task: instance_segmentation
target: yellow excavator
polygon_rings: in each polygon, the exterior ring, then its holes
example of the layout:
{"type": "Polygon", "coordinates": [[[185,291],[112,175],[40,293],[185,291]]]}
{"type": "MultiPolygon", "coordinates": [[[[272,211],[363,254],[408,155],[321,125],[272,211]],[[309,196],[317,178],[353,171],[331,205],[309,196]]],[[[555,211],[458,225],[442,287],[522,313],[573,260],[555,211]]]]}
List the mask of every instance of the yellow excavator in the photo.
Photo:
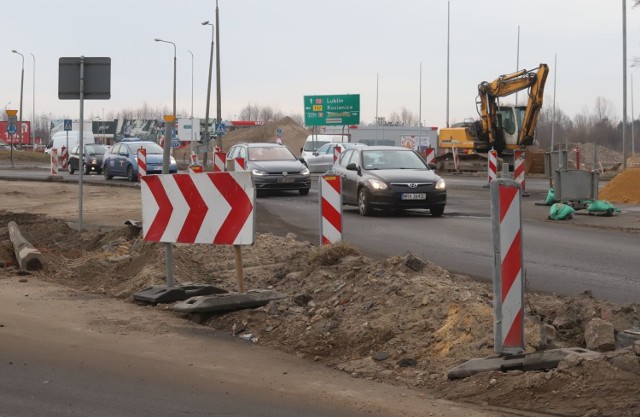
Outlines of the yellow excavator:
{"type": "MultiPolygon", "coordinates": [[[[486,153],[493,148],[503,160],[512,166],[513,151],[531,146],[534,142],[536,125],[543,100],[544,87],[549,70],[547,64],[540,64],[538,68],[530,70],[524,69],[514,73],[500,76],[492,82],[483,82],[479,84],[476,104],[479,109],[480,120],[460,123],[448,128],[442,128],[439,134],[438,143],[440,154],[436,160],[444,161],[451,158],[453,148],[462,160],[486,159],[486,153]],[[527,89],[528,99],[526,106],[501,105],[499,99],[527,89]]],[[[470,164],[471,167],[479,164],[470,164]]]]}

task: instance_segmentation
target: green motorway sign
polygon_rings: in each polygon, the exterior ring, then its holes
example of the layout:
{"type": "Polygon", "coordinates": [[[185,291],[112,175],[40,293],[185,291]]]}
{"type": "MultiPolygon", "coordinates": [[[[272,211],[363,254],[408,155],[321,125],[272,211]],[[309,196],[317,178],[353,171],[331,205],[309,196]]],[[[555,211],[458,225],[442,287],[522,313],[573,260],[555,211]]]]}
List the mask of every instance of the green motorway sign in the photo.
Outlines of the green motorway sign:
{"type": "Polygon", "coordinates": [[[304,96],[305,126],[311,126],[346,125],[360,124],[360,94],[351,94],[349,95],[333,95],[311,96],[304,96]]]}

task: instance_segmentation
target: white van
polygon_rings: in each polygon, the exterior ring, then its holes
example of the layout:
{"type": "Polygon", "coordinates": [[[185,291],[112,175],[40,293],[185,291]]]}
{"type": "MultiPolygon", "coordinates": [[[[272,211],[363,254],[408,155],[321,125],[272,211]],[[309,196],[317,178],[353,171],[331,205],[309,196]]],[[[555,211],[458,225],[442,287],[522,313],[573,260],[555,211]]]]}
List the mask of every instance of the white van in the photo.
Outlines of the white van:
{"type": "MultiPolygon", "coordinates": [[[[67,147],[68,153],[72,147],[79,146],[79,131],[64,131],[55,133],[46,147],[45,152],[50,154],[52,149],[57,149],[58,155],[60,155],[61,147],[67,147]]],[[[96,143],[92,131],[85,131],[83,133],[83,145],[96,143]]]]}
{"type": "Polygon", "coordinates": [[[301,157],[306,161],[307,157],[312,155],[319,148],[325,144],[330,143],[347,143],[350,136],[346,135],[318,134],[316,135],[310,135],[307,137],[301,150],[301,157]]]}

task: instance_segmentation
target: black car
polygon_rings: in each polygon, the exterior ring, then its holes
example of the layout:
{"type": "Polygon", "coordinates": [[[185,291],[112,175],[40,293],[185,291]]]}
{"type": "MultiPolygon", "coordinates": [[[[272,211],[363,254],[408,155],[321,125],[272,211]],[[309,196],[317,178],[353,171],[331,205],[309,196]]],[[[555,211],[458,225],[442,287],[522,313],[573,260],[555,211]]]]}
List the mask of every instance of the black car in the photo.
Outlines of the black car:
{"type": "MultiPolygon", "coordinates": [[[[106,146],[99,144],[88,144],[84,146],[84,162],[82,166],[85,174],[89,174],[94,171],[98,174],[102,173],[102,164],[104,155],[108,149],[106,146]]],[[[80,169],[80,146],[74,146],[69,153],[68,166],[68,170],[69,174],[73,174],[80,169]]]]}
{"type": "Polygon", "coordinates": [[[234,159],[241,158],[245,160],[245,170],[250,171],[256,191],[259,195],[262,191],[298,190],[301,195],[308,195],[311,186],[311,182],[309,170],[293,153],[290,149],[283,145],[272,143],[242,143],[232,146],[225,158],[228,164],[234,159]]]}
{"type": "Polygon", "coordinates": [[[429,209],[432,216],[439,217],[444,213],[446,202],[446,182],[414,151],[403,147],[385,146],[370,146],[358,148],[347,149],[333,165],[332,172],[342,177],[342,191],[343,205],[358,205],[360,215],[372,215],[373,209],[392,210],[415,209],[429,209]]]}

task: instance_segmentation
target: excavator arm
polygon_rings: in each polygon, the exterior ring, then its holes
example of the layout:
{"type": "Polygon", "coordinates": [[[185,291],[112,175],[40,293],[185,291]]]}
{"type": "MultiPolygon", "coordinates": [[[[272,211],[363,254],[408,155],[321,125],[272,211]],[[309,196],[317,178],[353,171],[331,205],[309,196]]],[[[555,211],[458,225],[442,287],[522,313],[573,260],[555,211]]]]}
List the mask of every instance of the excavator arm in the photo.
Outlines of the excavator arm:
{"type": "Polygon", "coordinates": [[[488,137],[490,146],[495,147],[500,154],[506,145],[497,131],[498,125],[498,98],[507,96],[529,88],[528,101],[517,143],[521,147],[530,145],[533,141],[536,124],[543,99],[544,87],[548,73],[548,66],[541,63],[537,70],[523,70],[510,74],[502,75],[492,82],[482,82],[478,87],[478,94],[482,126],[488,137]]]}

